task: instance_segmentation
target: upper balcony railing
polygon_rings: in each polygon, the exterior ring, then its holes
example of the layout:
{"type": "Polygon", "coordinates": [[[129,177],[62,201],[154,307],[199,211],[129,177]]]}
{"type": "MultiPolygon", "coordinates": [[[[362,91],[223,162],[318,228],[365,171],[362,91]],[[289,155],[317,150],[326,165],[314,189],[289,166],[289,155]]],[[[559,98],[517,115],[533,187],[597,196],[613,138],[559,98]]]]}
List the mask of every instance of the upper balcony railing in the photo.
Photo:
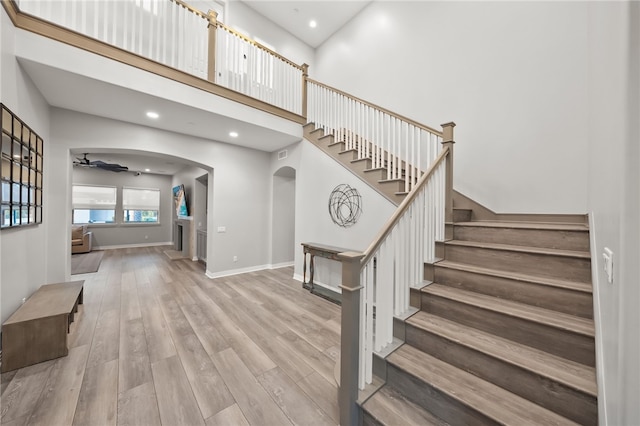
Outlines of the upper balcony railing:
{"type": "Polygon", "coordinates": [[[215,12],[204,13],[179,0],[162,1],[140,0],[105,1],[59,0],[53,1],[23,0],[18,2],[20,11],[159,63],[179,70],[301,116],[305,115],[304,104],[306,65],[298,65],[218,21],[215,12]]]}

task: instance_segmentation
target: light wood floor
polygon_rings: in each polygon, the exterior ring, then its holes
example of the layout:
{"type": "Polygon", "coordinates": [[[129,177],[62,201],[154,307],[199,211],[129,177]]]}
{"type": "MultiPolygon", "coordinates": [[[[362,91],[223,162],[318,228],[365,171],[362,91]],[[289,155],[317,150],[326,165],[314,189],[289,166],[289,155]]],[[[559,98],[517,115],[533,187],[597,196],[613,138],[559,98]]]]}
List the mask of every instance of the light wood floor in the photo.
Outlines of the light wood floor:
{"type": "Polygon", "coordinates": [[[205,277],[203,266],[188,260],[171,260],[162,253],[166,247],[107,250],[98,273],[74,276],[85,280],[85,296],[69,336],[69,356],[2,374],[1,424],[6,425],[221,425],[313,425],[338,424],[337,392],[332,372],[339,350],[340,308],[301,289],[300,283],[291,279],[293,268],[244,274],[211,280],[205,277]]]}

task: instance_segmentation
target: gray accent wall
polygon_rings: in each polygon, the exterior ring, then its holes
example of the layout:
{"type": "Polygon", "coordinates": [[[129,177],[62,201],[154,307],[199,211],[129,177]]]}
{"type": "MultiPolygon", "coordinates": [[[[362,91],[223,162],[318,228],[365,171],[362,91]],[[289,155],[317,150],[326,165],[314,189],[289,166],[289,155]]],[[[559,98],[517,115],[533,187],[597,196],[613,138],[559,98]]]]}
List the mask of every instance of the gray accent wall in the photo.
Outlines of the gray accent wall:
{"type": "MultiPolygon", "coordinates": [[[[118,173],[92,168],[73,167],[73,184],[83,184],[103,186],[115,186],[117,189],[116,224],[90,224],[89,228],[93,234],[93,242],[94,248],[129,245],[138,245],[166,243],[172,243],[172,228],[173,218],[172,213],[171,176],[165,175],[145,173],[138,175],[128,172],[122,172],[118,173]],[[160,201],[159,224],[124,224],[122,217],[122,187],[153,189],[160,189],[160,201]]],[[[95,159],[100,159],[97,155],[95,159]]]]}
{"type": "MultiPolygon", "coordinates": [[[[3,229],[0,233],[0,321],[4,322],[20,305],[23,298],[27,298],[43,284],[47,283],[47,272],[48,252],[46,231],[56,213],[47,202],[47,197],[55,196],[59,190],[51,179],[51,170],[56,164],[55,159],[50,150],[50,117],[48,104],[16,61],[14,45],[16,30],[2,7],[0,9],[0,100],[42,137],[44,144],[44,160],[43,181],[44,189],[43,224],[15,229],[3,229]]],[[[71,248],[66,248],[68,254],[71,248]]]]}

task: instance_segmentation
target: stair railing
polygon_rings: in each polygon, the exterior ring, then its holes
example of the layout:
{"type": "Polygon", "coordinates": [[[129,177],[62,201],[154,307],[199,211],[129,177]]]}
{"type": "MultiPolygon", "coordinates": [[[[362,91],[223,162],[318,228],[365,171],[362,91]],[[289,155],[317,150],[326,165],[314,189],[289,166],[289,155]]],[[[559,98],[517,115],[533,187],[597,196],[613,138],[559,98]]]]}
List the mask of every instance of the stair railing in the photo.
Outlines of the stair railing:
{"type": "Polygon", "coordinates": [[[445,223],[453,221],[452,187],[453,179],[453,123],[443,124],[442,150],[432,164],[416,183],[415,188],[404,200],[364,253],[349,252],[340,254],[342,265],[342,317],[341,326],[340,423],[344,425],[357,424],[358,418],[357,400],[359,391],[373,381],[373,353],[382,351],[392,343],[394,336],[394,318],[403,316],[410,310],[410,290],[422,287],[424,280],[424,263],[435,260],[435,242],[445,238],[445,223]]]}
{"type": "Polygon", "coordinates": [[[216,31],[212,36],[215,41],[215,67],[209,67],[214,70],[214,75],[208,77],[211,81],[235,91],[239,92],[300,115],[305,115],[303,107],[306,103],[305,87],[304,83],[308,70],[308,64],[298,65],[279,54],[216,20],[215,13],[210,12],[209,17],[211,24],[210,31],[216,31]]]}
{"type": "Polygon", "coordinates": [[[306,64],[298,65],[259,43],[219,22],[215,12],[204,13],[180,0],[135,0],[103,1],[81,0],[59,0],[55,1],[18,1],[20,11],[89,37],[243,94],[298,115],[306,116],[306,80],[308,68],[306,64]]]}
{"type": "Polygon", "coordinates": [[[441,132],[341,91],[311,79],[307,79],[308,89],[308,110],[307,121],[315,123],[316,128],[322,128],[325,134],[333,135],[336,141],[345,141],[345,150],[356,150],[358,159],[370,159],[372,163],[371,168],[387,170],[386,180],[404,180],[404,191],[408,193],[416,186],[421,175],[433,162],[437,156],[442,136],[441,132]]]}

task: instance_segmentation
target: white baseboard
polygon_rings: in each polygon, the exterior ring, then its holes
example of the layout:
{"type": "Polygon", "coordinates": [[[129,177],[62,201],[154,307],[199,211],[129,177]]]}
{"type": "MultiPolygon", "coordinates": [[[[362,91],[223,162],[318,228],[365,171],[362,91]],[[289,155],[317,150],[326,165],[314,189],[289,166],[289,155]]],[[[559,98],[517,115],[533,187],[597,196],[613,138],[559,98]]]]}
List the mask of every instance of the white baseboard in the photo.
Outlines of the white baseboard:
{"type": "Polygon", "coordinates": [[[109,250],[113,249],[134,248],[146,247],[163,246],[173,246],[173,242],[161,242],[157,243],[143,243],[129,244],[121,245],[99,246],[94,246],[92,250],[109,250]]]}
{"type": "MultiPolygon", "coordinates": [[[[294,262],[283,262],[285,263],[274,264],[276,265],[269,264],[243,268],[236,269],[217,272],[206,271],[206,276],[210,278],[216,278],[229,276],[258,271],[264,270],[268,270],[277,269],[285,267],[293,266],[294,262]]],[[[195,257],[194,260],[198,260],[195,257]]]]}
{"type": "Polygon", "coordinates": [[[269,265],[269,269],[277,269],[287,267],[294,266],[294,262],[292,261],[288,262],[284,262],[276,264],[273,264],[269,265]]]}
{"type": "Polygon", "coordinates": [[[217,278],[235,275],[263,270],[267,269],[271,269],[269,265],[260,265],[256,266],[249,267],[236,269],[217,272],[212,272],[208,270],[205,273],[207,277],[212,278],[217,278]]]}

